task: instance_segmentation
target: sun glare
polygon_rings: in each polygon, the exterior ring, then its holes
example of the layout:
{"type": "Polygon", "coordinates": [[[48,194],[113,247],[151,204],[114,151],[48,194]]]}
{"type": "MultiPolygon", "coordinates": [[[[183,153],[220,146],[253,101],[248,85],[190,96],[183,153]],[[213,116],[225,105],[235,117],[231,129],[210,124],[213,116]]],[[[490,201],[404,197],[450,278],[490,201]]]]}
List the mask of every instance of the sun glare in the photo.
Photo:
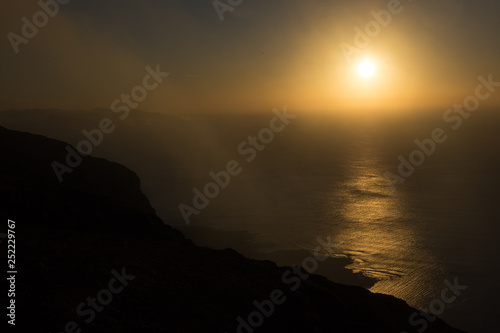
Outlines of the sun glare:
{"type": "Polygon", "coordinates": [[[367,60],[365,60],[359,65],[358,70],[359,74],[364,77],[367,78],[371,77],[374,74],[375,70],[374,64],[367,60]]]}

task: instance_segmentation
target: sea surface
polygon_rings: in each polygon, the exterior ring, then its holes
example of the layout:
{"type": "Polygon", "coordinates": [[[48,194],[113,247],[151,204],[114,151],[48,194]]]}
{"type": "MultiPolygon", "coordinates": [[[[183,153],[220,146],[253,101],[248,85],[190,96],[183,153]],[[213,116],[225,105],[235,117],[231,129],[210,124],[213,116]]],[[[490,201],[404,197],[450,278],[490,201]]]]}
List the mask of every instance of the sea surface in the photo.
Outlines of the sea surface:
{"type": "MultiPolygon", "coordinates": [[[[330,239],[337,244],[335,256],[353,259],[348,269],[379,279],[370,291],[394,295],[420,310],[439,303],[443,290],[450,282],[468,287],[442,310],[441,317],[453,326],[473,333],[498,332],[500,257],[500,112],[496,110],[480,110],[461,120],[461,126],[444,121],[443,110],[386,115],[377,112],[342,115],[295,112],[291,106],[288,111],[298,115],[249,162],[237,147],[268,126],[275,113],[175,117],[136,111],[96,148],[95,155],[123,164],[137,172],[141,180],[142,188],[165,223],[180,227],[189,235],[198,227],[218,232],[198,232],[197,243],[221,248],[234,247],[249,257],[273,259],[272,253],[306,253],[315,249],[318,244],[317,238],[330,239]],[[192,206],[193,188],[203,189],[212,180],[208,173],[223,171],[230,160],[236,160],[242,169],[240,174],[231,178],[230,183],[186,224],[177,208],[181,202],[192,206]],[[399,175],[400,157],[409,160],[412,153],[418,167],[404,175],[404,182],[391,186],[387,174],[399,175]],[[436,130],[447,138],[445,142],[432,144],[428,141],[436,130]],[[233,235],[253,235],[250,247],[244,238],[233,235]],[[418,147],[416,140],[425,146],[425,153],[418,147]]],[[[114,117],[99,110],[88,113],[34,110],[1,113],[1,123],[10,128],[42,134],[76,144],[82,139],[81,128],[92,128],[103,116],[114,117]]]]}
{"type": "MultiPolygon", "coordinates": [[[[291,124],[282,137],[277,138],[249,164],[235,151],[234,158],[241,162],[243,171],[190,223],[225,231],[249,231],[256,235],[257,239],[269,245],[260,251],[307,249],[311,251],[317,246],[317,237],[330,237],[337,244],[336,255],[352,258],[354,262],[348,268],[379,280],[370,291],[393,295],[422,310],[439,303],[443,291],[449,283],[466,287],[451,303],[436,311],[442,312],[441,317],[453,326],[471,332],[491,332],[496,330],[500,307],[497,298],[500,294],[499,278],[500,230],[500,189],[498,118],[486,114],[471,120],[455,131],[438,116],[420,119],[417,125],[411,120],[359,124],[352,120],[342,124],[296,119],[297,126],[291,124]],[[386,173],[398,174],[399,154],[407,159],[416,148],[415,139],[426,140],[435,128],[443,128],[448,140],[438,145],[403,183],[390,186],[386,173]]],[[[197,181],[200,189],[210,178],[203,178],[197,181]]]]}

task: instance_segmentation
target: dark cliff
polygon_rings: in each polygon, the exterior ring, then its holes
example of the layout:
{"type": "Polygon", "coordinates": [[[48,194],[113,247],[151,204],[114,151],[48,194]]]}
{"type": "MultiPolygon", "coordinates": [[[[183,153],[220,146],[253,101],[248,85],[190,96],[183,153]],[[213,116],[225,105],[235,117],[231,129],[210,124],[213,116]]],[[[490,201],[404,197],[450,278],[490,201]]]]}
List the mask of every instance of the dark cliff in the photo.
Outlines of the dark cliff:
{"type": "MultiPolygon", "coordinates": [[[[139,178],[124,166],[101,159],[86,157],[64,182],[60,184],[51,166],[52,161],[64,161],[67,152],[65,143],[40,136],[0,128],[0,177],[2,233],[8,219],[16,221],[16,331],[75,332],[238,332],[238,316],[248,321],[249,314],[256,311],[255,300],[262,304],[277,289],[283,290],[283,304],[276,305],[258,328],[240,328],[239,332],[395,332],[416,332],[415,327],[410,326],[408,319],[415,310],[402,301],[390,296],[372,293],[362,288],[337,284],[317,275],[302,280],[299,288],[292,292],[281,277],[290,267],[278,267],[270,261],[249,260],[232,250],[213,250],[194,246],[177,231],[163,224],[141,191],[139,178]],[[124,272],[130,276],[119,292],[115,292],[118,285],[116,274],[124,272]],[[92,311],[87,303],[90,297],[105,302],[92,311]]],[[[460,332],[437,320],[426,329],[428,333],[460,332]]]]}

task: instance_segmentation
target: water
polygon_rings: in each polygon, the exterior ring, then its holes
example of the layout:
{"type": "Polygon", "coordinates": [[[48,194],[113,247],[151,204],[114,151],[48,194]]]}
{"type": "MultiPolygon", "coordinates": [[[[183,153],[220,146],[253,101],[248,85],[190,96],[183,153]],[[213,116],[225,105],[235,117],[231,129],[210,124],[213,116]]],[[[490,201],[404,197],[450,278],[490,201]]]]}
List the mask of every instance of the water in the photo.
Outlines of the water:
{"type": "Polygon", "coordinates": [[[386,171],[396,172],[399,154],[409,154],[414,148],[415,131],[408,133],[399,141],[385,131],[386,127],[343,132],[344,140],[326,136],[331,142],[319,142],[317,137],[307,139],[307,126],[294,128],[296,132],[282,142],[273,142],[274,148],[259,160],[247,165],[243,164],[244,172],[193,222],[223,230],[247,230],[256,233],[259,240],[272,244],[272,249],[315,249],[317,236],[330,237],[339,244],[338,255],[347,256],[356,260],[349,268],[380,280],[370,291],[393,295],[404,300],[416,308],[429,308],[430,302],[441,297],[441,292],[446,286],[445,279],[468,287],[452,304],[447,304],[441,317],[453,326],[472,332],[489,332],[496,328],[496,317],[500,312],[496,296],[500,294],[500,289],[496,281],[500,273],[498,258],[500,251],[500,217],[497,200],[497,191],[500,181],[494,131],[485,136],[488,127],[483,120],[473,123],[460,133],[450,133],[449,142],[437,147],[435,155],[430,157],[402,184],[393,191],[384,175],[386,171]]]}
{"type": "MultiPolygon", "coordinates": [[[[177,207],[180,202],[191,203],[193,187],[202,187],[209,179],[208,172],[221,170],[231,158],[238,160],[244,170],[197,216],[193,216],[191,226],[203,226],[225,231],[252,232],[256,237],[254,248],[246,254],[251,256],[258,251],[313,249],[317,246],[317,237],[330,237],[339,244],[337,256],[349,256],[355,261],[349,268],[380,279],[370,290],[397,296],[416,308],[428,308],[431,301],[439,298],[447,280],[469,286],[455,301],[447,306],[441,317],[457,328],[479,333],[497,331],[496,317],[500,314],[500,307],[496,299],[500,289],[496,281],[500,273],[498,262],[500,253],[500,210],[498,190],[500,186],[499,124],[500,116],[496,112],[477,111],[458,130],[453,132],[442,120],[440,111],[425,116],[382,117],[378,114],[341,117],[301,114],[250,163],[237,153],[237,147],[240,142],[269,124],[271,112],[258,116],[214,116],[187,122],[151,114],[134,114],[135,120],[124,123],[96,150],[96,154],[128,166],[139,174],[144,189],[162,219],[173,225],[185,225],[177,207]],[[436,147],[436,151],[402,184],[393,191],[384,176],[387,171],[397,173],[399,155],[408,156],[415,148],[414,139],[424,140],[437,127],[444,128],[449,138],[447,142],[436,147]]],[[[10,120],[11,127],[51,136],[75,144],[79,142],[82,125],[78,122],[51,123],[52,128],[40,130],[40,120],[31,116],[10,120]],[[32,123],[26,123],[26,119],[34,119],[32,123]]],[[[201,240],[222,247],[239,247],[241,239],[215,239],[212,233],[201,240]]]]}

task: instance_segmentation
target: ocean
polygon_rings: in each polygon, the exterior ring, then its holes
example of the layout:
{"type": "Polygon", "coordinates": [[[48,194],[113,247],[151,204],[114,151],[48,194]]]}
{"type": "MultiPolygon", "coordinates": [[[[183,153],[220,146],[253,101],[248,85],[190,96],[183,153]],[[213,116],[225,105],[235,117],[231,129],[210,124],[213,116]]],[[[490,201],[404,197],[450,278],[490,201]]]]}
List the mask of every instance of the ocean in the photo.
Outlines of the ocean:
{"type": "MultiPolygon", "coordinates": [[[[487,113],[472,119],[459,130],[446,129],[438,115],[409,119],[358,123],[353,120],[337,123],[332,118],[328,121],[297,118],[281,137],[277,138],[252,163],[246,163],[235,152],[234,159],[240,158],[243,171],[192,221],[193,227],[201,226],[223,231],[250,231],[260,244],[254,251],[315,250],[317,237],[330,237],[338,246],[335,256],[352,258],[353,262],[348,268],[379,280],[370,291],[397,296],[416,308],[432,311],[453,326],[471,332],[491,332],[497,327],[496,318],[500,311],[496,298],[500,293],[500,288],[496,282],[500,272],[498,257],[500,253],[500,212],[497,193],[500,185],[498,147],[498,117],[487,113]],[[403,183],[391,185],[386,172],[398,175],[399,155],[408,160],[417,147],[415,139],[428,143],[428,155],[421,161],[422,154],[414,153],[414,160],[419,164],[403,183]],[[432,144],[427,140],[435,128],[442,128],[447,136],[446,142],[432,144]],[[443,290],[455,284],[461,286],[455,294],[443,290]]],[[[198,182],[201,187],[209,179],[201,177],[198,182]]],[[[415,328],[423,328],[422,324],[415,324],[415,328]]]]}
{"type": "MultiPolygon", "coordinates": [[[[385,115],[376,112],[342,115],[299,112],[283,130],[265,138],[266,142],[252,161],[238,150],[239,145],[269,126],[274,113],[191,116],[182,118],[136,111],[97,148],[94,154],[122,164],[137,172],[141,180],[142,188],[165,223],[178,227],[198,244],[220,248],[233,247],[248,257],[278,260],[279,264],[301,264],[296,255],[315,250],[318,236],[338,244],[334,257],[350,257],[351,261],[336,259],[341,263],[349,262],[348,269],[378,279],[370,291],[397,296],[418,309],[432,309],[451,325],[475,333],[497,331],[496,321],[500,308],[496,299],[499,294],[500,216],[499,194],[500,182],[499,130],[500,114],[497,110],[477,110],[456,129],[444,121],[440,109],[433,112],[420,112],[385,115]],[[193,188],[203,189],[206,184],[213,181],[209,173],[226,170],[229,161],[236,161],[242,170],[210,200],[208,205],[191,217],[187,226],[177,206],[182,203],[192,206],[193,188]],[[454,295],[445,290],[452,284],[465,286],[454,295]],[[401,159],[416,164],[400,167],[401,159]],[[405,181],[391,184],[393,179],[405,181]]],[[[51,123],[44,122],[44,111],[2,113],[1,120],[7,127],[42,134],[76,144],[81,140],[81,129],[94,125],[104,116],[103,111],[77,112],[49,111],[51,123]]],[[[327,276],[334,281],[345,281],[334,274],[327,276]]]]}

